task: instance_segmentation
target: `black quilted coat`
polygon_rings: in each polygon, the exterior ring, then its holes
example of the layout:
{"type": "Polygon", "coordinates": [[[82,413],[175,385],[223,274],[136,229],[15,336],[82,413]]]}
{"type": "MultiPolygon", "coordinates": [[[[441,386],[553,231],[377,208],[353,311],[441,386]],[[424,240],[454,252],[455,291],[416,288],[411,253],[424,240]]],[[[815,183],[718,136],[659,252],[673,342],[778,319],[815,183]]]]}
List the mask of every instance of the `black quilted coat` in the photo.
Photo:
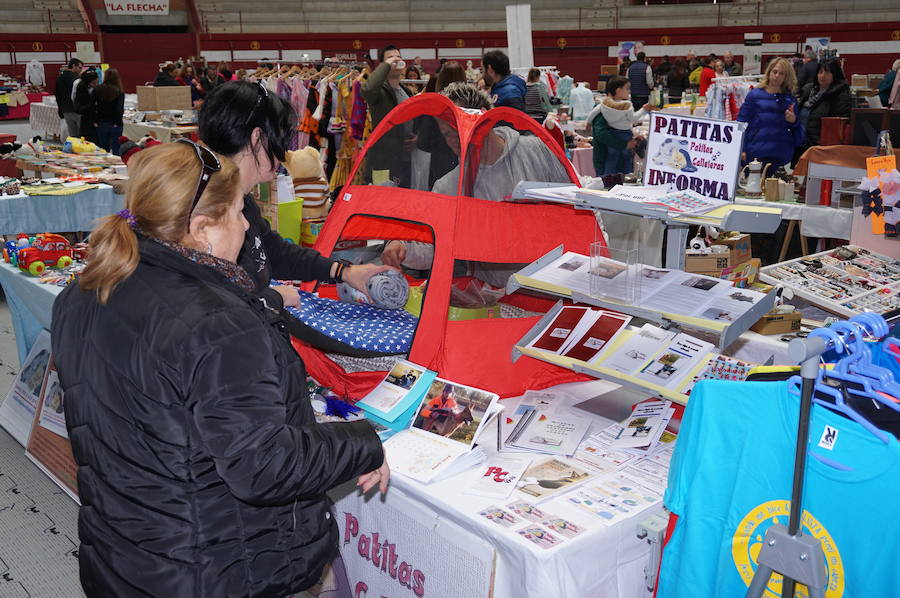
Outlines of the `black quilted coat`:
{"type": "Polygon", "coordinates": [[[337,547],[337,532],[324,494],[327,489],[382,465],[382,446],[368,423],[316,425],[307,397],[304,366],[286,339],[277,316],[214,269],[197,264],[152,241],[140,239],[141,260],[136,272],[116,289],[105,306],[73,284],[57,298],[53,311],[52,342],[65,398],[65,414],[78,470],[81,581],[88,598],[284,597],[313,585],[337,547]]]}

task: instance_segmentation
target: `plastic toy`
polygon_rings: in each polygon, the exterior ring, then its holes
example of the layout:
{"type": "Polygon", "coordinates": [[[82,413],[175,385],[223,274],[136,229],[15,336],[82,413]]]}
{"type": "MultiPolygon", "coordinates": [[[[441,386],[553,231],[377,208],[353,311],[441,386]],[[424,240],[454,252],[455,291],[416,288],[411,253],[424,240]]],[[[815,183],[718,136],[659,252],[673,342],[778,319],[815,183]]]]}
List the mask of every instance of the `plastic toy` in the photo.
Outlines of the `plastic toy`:
{"type": "Polygon", "coordinates": [[[65,268],[73,263],[73,251],[68,241],[61,235],[49,233],[43,233],[36,236],[30,247],[18,249],[17,259],[18,267],[22,270],[36,276],[43,274],[47,267],[65,268]]]}

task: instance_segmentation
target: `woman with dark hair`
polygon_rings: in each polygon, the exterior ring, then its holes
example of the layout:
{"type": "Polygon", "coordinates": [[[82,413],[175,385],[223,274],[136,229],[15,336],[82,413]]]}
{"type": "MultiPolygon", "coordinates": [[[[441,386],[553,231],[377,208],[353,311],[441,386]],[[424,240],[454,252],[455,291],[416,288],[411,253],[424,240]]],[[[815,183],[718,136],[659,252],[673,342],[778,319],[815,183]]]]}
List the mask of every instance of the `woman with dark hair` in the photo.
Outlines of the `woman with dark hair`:
{"type": "Polygon", "coordinates": [[[679,58],[675,62],[673,67],[667,76],[666,81],[668,92],[668,101],[671,103],[681,103],[684,91],[690,89],[690,84],[688,70],[688,65],[684,59],[679,58]]]}
{"type": "Polygon", "coordinates": [[[99,77],[95,70],[87,70],[82,73],[80,78],[73,88],[73,102],[76,112],[81,115],[80,127],[77,135],[89,141],[96,142],[97,140],[96,129],[94,123],[94,117],[92,113],[93,107],[93,93],[99,82],[99,77]]]}
{"type": "Polygon", "coordinates": [[[443,64],[441,69],[436,76],[436,84],[433,91],[439,93],[451,83],[457,82],[462,83],[467,81],[465,70],[459,62],[455,61],[448,61],[443,64]]]}
{"type": "MultiPolygon", "coordinates": [[[[368,278],[389,268],[383,266],[365,265],[348,265],[320,255],[317,251],[288,242],[272,229],[261,213],[250,192],[256,185],[273,180],[289,146],[291,136],[297,125],[297,117],[290,104],[261,85],[243,81],[223,83],[209,93],[199,113],[199,134],[202,141],[215,151],[230,158],[238,167],[244,200],[243,214],[249,224],[237,263],[245,268],[254,279],[255,289],[272,309],[279,310],[284,306],[299,306],[299,295],[295,288],[287,285],[269,288],[270,279],[345,282],[365,293],[368,278]]],[[[296,324],[297,319],[289,318],[289,323],[296,324]]]]}
{"type": "Polygon", "coordinates": [[[527,76],[525,100],[526,114],[533,118],[542,126],[548,114],[552,109],[547,89],[540,80],[541,73],[539,69],[535,68],[531,68],[527,76]]]}
{"type": "Polygon", "coordinates": [[[96,88],[93,95],[94,99],[92,106],[93,114],[97,132],[97,143],[101,148],[114,154],[118,154],[119,148],[119,141],[123,128],[124,100],[124,91],[118,71],[113,68],[105,70],[103,83],[96,88]]]}
{"type": "Polygon", "coordinates": [[[205,91],[202,87],[199,79],[195,74],[194,68],[190,65],[186,65],[181,71],[180,74],[176,79],[180,84],[189,86],[191,89],[191,99],[192,103],[198,101],[205,95],[205,91]]]}
{"type": "Polygon", "coordinates": [[[838,60],[819,61],[816,79],[804,87],[801,93],[799,104],[800,109],[799,114],[806,133],[804,142],[795,155],[797,159],[808,147],[819,145],[822,118],[831,117],[849,117],[851,110],[851,96],[849,86],[838,60]]]}

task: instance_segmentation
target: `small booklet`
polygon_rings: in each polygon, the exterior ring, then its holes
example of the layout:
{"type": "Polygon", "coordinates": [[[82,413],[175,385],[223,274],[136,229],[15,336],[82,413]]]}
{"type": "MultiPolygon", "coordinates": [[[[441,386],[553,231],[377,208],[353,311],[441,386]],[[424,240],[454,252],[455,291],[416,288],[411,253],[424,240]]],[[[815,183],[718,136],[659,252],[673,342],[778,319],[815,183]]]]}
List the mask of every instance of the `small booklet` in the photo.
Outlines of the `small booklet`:
{"type": "Polygon", "coordinates": [[[509,451],[505,443],[517,428],[523,417],[539,406],[549,407],[554,401],[558,399],[565,394],[557,391],[541,391],[527,390],[521,399],[515,410],[510,413],[502,413],[499,417],[499,434],[497,451],[506,452],[521,452],[519,451],[509,451]]]}
{"type": "Polygon", "coordinates": [[[592,478],[593,474],[574,462],[558,458],[545,458],[533,462],[524,473],[519,484],[519,491],[539,501],[555,496],[572,488],[592,478]]]}
{"type": "Polygon", "coordinates": [[[635,406],[629,418],[622,423],[622,428],[610,446],[614,449],[652,447],[659,438],[671,417],[668,413],[670,409],[671,402],[667,400],[644,401],[635,406]]]}
{"type": "Polygon", "coordinates": [[[571,306],[564,306],[550,323],[528,346],[554,353],[560,353],[569,338],[584,316],[593,310],[587,307],[571,306]]]}
{"type": "Polygon", "coordinates": [[[507,445],[515,448],[556,455],[571,456],[583,439],[590,425],[590,420],[570,413],[538,408],[533,410],[523,418],[523,423],[507,441],[507,445]]]}
{"type": "Polygon", "coordinates": [[[683,333],[678,333],[663,350],[655,354],[651,361],[642,367],[635,377],[670,389],[676,389],[689,373],[702,362],[709,360],[713,347],[711,343],[705,342],[683,333]]]}
{"type": "Polygon", "coordinates": [[[675,333],[663,329],[650,324],[646,324],[627,340],[611,355],[604,360],[600,365],[630,376],[637,372],[659,349],[663,345],[675,337],[675,333]]]}
{"type": "Polygon", "coordinates": [[[398,360],[382,382],[355,405],[362,409],[367,419],[375,423],[381,438],[385,440],[398,431],[407,427],[416,409],[430,387],[436,373],[424,367],[405,360],[398,360]]]}
{"type": "Polygon", "coordinates": [[[481,475],[466,489],[464,493],[493,498],[506,499],[515,489],[518,483],[531,461],[531,457],[515,457],[496,455],[485,462],[481,468],[481,475]]]}
{"type": "Polygon", "coordinates": [[[418,407],[410,427],[399,432],[384,443],[386,457],[391,470],[425,483],[449,476],[474,466],[485,459],[482,449],[473,450],[476,438],[480,430],[497,412],[498,395],[482,390],[452,382],[436,377],[432,382],[425,397],[418,407]]]}

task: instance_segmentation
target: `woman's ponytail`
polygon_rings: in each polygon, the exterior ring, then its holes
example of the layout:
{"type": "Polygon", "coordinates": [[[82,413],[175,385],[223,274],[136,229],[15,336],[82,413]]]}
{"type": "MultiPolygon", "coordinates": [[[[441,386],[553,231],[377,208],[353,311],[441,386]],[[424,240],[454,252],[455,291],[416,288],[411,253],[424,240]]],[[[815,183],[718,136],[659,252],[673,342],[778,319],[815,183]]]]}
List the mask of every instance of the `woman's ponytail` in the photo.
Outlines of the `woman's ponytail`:
{"type": "Polygon", "coordinates": [[[137,267],[139,258],[137,237],[127,217],[116,214],[102,218],[90,237],[89,262],[79,280],[79,286],[84,290],[94,290],[100,303],[105,304],[116,286],[131,275],[137,267]]]}

